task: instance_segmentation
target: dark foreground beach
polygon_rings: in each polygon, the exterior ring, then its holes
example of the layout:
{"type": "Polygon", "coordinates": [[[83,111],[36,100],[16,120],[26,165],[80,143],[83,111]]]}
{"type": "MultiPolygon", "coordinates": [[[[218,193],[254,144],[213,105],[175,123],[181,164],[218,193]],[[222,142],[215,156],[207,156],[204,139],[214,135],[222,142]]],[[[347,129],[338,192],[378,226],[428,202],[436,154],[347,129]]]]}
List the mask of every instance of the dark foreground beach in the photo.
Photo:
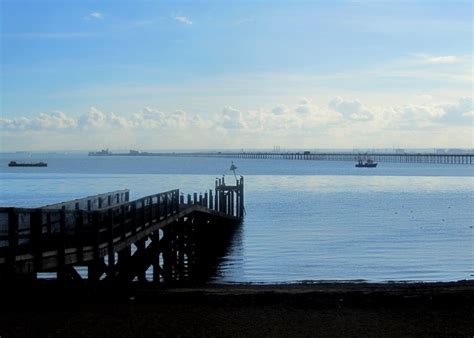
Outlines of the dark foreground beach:
{"type": "Polygon", "coordinates": [[[378,284],[356,283],[329,283],[274,285],[211,285],[195,287],[158,287],[138,285],[125,289],[115,289],[103,284],[93,290],[75,286],[60,287],[53,282],[35,286],[27,292],[19,292],[19,288],[13,288],[11,293],[3,294],[0,321],[0,337],[50,336],[55,337],[116,337],[191,336],[214,337],[235,336],[239,337],[288,336],[455,336],[473,337],[474,333],[474,280],[453,283],[398,283],[378,284]]]}

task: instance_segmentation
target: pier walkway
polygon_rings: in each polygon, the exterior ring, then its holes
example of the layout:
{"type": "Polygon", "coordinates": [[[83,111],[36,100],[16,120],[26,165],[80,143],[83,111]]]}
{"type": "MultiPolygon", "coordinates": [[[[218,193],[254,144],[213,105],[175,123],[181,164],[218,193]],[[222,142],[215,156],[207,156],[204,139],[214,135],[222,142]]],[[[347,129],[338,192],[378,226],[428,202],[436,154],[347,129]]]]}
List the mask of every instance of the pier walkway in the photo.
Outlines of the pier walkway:
{"type": "Polygon", "coordinates": [[[146,271],[151,267],[154,282],[164,282],[202,280],[207,278],[218,256],[225,252],[234,227],[242,220],[244,213],[244,182],[241,176],[234,185],[226,185],[224,178],[216,180],[215,188],[203,194],[183,195],[177,189],[129,201],[129,190],[123,190],[37,208],[0,208],[0,280],[36,279],[39,272],[55,272],[58,280],[87,280],[91,283],[104,279],[109,281],[128,282],[135,280],[146,281],[146,271]],[[77,267],[87,267],[87,279],[83,273],[78,273],[77,267]]]}

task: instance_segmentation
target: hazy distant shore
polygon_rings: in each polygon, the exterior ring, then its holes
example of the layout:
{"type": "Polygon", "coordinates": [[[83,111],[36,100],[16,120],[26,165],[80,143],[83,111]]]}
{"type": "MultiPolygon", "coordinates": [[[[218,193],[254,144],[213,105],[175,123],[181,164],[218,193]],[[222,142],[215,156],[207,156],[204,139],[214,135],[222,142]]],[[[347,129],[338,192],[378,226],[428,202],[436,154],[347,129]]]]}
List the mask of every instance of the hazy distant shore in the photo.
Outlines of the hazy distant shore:
{"type": "Polygon", "coordinates": [[[38,286],[28,294],[18,295],[12,294],[2,308],[0,323],[0,336],[29,336],[38,334],[52,336],[199,336],[339,336],[343,335],[386,336],[471,336],[474,331],[474,280],[444,283],[310,283],[288,284],[231,284],[173,287],[163,287],[136,285],[126,289],[112,290],[104,285],[92,291],[81,288],[57,288],[54,283],[46,283],[38,286]]]}

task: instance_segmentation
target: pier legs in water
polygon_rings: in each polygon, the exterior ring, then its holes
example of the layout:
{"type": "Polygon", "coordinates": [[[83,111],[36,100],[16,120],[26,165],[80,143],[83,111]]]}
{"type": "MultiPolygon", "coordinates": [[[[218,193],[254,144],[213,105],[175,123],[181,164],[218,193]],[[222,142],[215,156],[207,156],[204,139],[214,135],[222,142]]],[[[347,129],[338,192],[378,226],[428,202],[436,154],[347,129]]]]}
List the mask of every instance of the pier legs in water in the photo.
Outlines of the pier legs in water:
{"type": "MultiPolygon", "coordinates": [[[[156,283],[205,282],[214,274],[220,259],[225,255],[237,224],[231,221],[227,221],[204,214],[195,212],[172,223],[152,233],[148,236],[134,243],[135,251],[130,245],[114,253],[114,257],[98,258],[88,264],[88,282],[93,284],[102,279],[113,283],[126,284],[134,281],[143,282],[152,281],[156,283]]],[[[69,271],[69,279],[76,279],[75,274],[69,271]]]]}

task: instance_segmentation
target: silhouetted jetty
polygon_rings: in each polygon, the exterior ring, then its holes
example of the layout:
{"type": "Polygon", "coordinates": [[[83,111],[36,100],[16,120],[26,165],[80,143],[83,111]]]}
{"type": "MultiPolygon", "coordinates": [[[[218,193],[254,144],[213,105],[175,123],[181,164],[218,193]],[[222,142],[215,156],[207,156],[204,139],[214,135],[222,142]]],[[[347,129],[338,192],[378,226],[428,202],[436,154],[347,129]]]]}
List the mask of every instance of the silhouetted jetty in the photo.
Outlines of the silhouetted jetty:
{"type": "Polygon", "coordinates": [[[211,275],[218,258],[224,254],[235,227],[244,217],[244,177],[237,178],[235,185],[227,185],[223,177],[215,181],[215,188],[203,193],[184,196],[176,189],[129,201],[129,190],[122,190],[46,206],[39,208],[0,208],[0,280],[36,280],[38,272],[55,272],[59,281],[77,280],[95,283],[101,280],[113,282],[128,283],[135,280],[146,282],[146,271],[152,266],[154,282],[204,281],[211,275]],[[87,277],[77,272],[76,267],[87,267],[87,277]]]}

